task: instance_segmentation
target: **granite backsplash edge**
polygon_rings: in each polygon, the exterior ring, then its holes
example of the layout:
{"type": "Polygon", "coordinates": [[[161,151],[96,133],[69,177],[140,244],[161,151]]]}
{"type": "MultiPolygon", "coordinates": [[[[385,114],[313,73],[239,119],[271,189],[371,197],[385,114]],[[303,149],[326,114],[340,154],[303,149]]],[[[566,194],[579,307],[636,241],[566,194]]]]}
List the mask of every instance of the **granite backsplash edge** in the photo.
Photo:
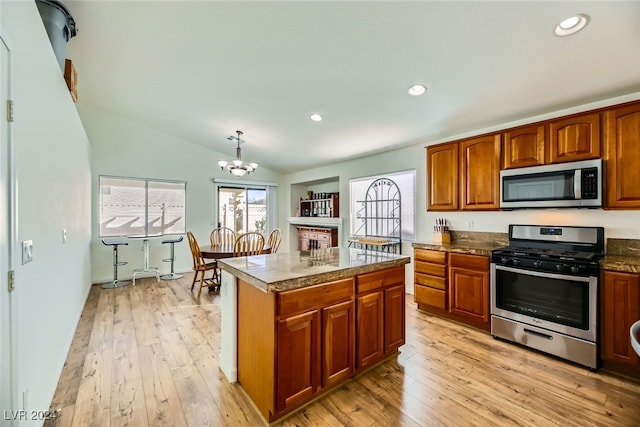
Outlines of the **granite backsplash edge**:
{"type": "Polygon", "coordinates": [[[636,239],[627,239],[609,238],[606,242],[606,249],[605,253],[608,255],[612,255],[631,256],[640,257],[640,240],[636,239]]]}

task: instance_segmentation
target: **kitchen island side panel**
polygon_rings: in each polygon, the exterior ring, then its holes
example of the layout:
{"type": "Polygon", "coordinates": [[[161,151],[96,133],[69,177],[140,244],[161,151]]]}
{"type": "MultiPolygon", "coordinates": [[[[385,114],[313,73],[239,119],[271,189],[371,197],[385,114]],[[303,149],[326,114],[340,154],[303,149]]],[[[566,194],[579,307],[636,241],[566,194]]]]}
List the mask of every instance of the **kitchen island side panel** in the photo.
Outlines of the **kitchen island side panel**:
{"type": "Polygon", "coordinates": [[[237,291],[237,345],[238,381],[254,403],[265,419],[271,419],[270,414],[274,412],[275,366],[275,356],[276,352],[274,347],[276,342],[274,322],[275,316],[275,294],[265,292],[243,281],[238,278],[237,291]]]}

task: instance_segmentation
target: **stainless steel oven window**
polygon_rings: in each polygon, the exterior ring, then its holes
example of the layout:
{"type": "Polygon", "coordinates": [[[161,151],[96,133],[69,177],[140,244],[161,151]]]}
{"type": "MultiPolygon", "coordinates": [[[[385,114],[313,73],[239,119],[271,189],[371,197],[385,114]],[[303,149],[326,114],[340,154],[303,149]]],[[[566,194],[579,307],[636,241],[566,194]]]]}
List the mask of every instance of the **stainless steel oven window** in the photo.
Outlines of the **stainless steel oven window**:
{"type": "Polygon", "coordinates": [[[596,337],[596,310],[597,277],[584,277],[538,272],[492,264],[491,289],[491,313],[506,318],[593,341],[596,337]]]}

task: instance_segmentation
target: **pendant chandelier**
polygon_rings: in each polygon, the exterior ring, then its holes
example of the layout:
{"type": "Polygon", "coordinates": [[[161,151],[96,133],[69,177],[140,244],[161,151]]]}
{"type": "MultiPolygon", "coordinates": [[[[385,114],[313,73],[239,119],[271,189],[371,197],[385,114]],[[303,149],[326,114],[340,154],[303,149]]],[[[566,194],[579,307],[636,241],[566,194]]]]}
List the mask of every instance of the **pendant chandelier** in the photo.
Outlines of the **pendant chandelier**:
{"type": "Polygon", "coordinates": [[[237,142],[236,155],[236,159],[231,161],[219,160],[218,163],[222,170],[226,168],[229,172],[235,176],[240,177],[250,173],[254,171],[258,168],[259,164],[254,162],[246,163],[242,161],[241,156],[241,150],[240,146],[242,131],[238,130],[236,132],[237,136],[231,136],[227,137],[228,140],[237,142]]]}

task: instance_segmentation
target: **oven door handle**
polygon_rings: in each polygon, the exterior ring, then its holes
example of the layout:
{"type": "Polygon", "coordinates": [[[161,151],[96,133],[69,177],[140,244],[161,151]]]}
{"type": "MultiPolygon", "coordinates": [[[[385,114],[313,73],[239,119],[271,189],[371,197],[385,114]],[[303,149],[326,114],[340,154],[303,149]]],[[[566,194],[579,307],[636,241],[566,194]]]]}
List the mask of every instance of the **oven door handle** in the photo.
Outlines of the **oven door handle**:
{"type": "Polygon", "coordinates": [[[543,272],[510,267],[499,265],[494,264],[496,270],[502,270],[522,274],[539,277],[543,277],[555,279],[565,280],[577,282],[583,282],[587,283],[590,282],[590,277],[576,276],[543,272]]]}

